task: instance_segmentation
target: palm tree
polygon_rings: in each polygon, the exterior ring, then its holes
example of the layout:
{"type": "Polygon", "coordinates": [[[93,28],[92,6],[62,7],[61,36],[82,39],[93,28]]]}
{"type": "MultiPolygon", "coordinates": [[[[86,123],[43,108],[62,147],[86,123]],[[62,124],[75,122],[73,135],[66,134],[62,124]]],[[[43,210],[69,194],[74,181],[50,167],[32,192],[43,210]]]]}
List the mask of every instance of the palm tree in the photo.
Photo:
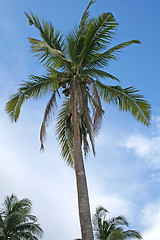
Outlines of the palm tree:
{"type": "Polygon", "coordinates": [[[0,240],[18,240],[22,239],[26,240],[30,239],[31,240],[37,240],[42,237],[43,230],[41,228],[37,223],[37,219],[36,216],[30,214],[32,207],[31,201],[30,200],[25,198],[26,199],[19,200],[16,196],[12,194],[11,196],[7,196],[3,204],[3,208],[1,209],[0,210],[0,240]]]}
{"type": "Polygon", "coordinates": [[[127,227],[127,229],[129,225],[126,219],[122,216],[114,217],[110,219],[106,220],[106,213],[108,212],[104,207],[100,206],[96,209],[96,213],[93,217],[92,223],[93,221],[93,230],[96,237],[101,240],[123,240],[131,238],[132,239],[142,239],[141,235],[136,231],[134,230],[126,230],[122,229],[127,227]]]}
{"type": "Polygon", "coordinates": [[[62,152],[62,156],[70,166],[74,167],[76,176],[78,197],[79,213],[82,236],[82,240],[92,240],[93,236],[91,220],[87,185],[83,159],[83,153],[85,157],[89,150],[89,139],[94,154],[95,154],[94,139],[101,125],[102,116],[104,112],[100,101],[103,100],[107,103],[117,105],[119,110],[128,111],[139,121],[146,125],[149,125],[150,115],[150,105],[143,98],[134,87],[123,88],[118,85],[111,86],[103,83],[101,80],[109,78],[119,83],[119,79],[104,70],[106,69],[110,60],[117,60],[117,54],[124,48],[134,43],[139,44],[139,40],[133,40],[122,43],[114,47],[109,48],[112,39],[115,31],[118,25],[111,12],[102,14],[97,18],[91,18],[89,15],[89,8],[95,1],[91,0],[83,15],[79,25],[73,28],[73,30],[64,38],[60,31],[55,30],[52,24],[40,19],[32,13],[29,14],[25,13],[30,25],[34,26],[40,31],[41,40],[30,38],[29,39],[33,53],[46,68],[46,74],[43,76],[30,75],[29,81],[23,81],[19,88],[17,93],[11,96],[6,106],[6,110],[13,121],[17,121],[22,104],[29,99],[37,99],[43,95],[50,93],[51,96],[45,110],[40,132],[41,148],[44,149],[44,139],[46,135],[46,127],[51,116],[56,106],[56,101],[57,97],[63,96],[63,103],[58,115],[57,120],[56,132],[58,136],[58,140],[61,146],[62,152]]]}

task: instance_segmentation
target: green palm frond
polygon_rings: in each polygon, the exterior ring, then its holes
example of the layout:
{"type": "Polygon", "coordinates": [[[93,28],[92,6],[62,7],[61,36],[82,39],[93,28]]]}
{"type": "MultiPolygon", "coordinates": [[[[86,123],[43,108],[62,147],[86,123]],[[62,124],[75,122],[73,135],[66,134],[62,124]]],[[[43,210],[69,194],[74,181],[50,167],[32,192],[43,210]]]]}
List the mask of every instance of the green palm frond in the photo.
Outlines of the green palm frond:
{"type": "Polygon", "coordinates": [[[39,224],[34,223],[30,222],[26,222],[28,223],[20,224],[21,225],[17,226],[16,231],[21,232],[30,232],[32,234],[37,236],[41,238],[43,233],[43,231],[39,224]]]}
{"type": "Polygon", "coordinates": [[[30,98],[34,98],[36,99],[47,93],[50,91],[58,89],[58,80],[56,79],[51,78],[47,77],[40,77],[32,75],[30,77],[30,81],[24,81],[20,86],[19,90],[16,94],[12,95],[6,105],[6,110],[7,112],[10,116],[12,120],[16,122],[18,119],[20,113],[21,107],[24,102],[30,98]]]}
{"type": "Polygon", "coordinates": [[[67,99],[63,102],[62,108],[60,110],[57,118],[56,131],[58,141],[61,146],[61,152],[62,156],[69,166],[74,167],[73,154],[73,142],[72,144],[73,130],[72,122],[71,117],[72,119],[70,108],[70,101],[71,100],[67,99]]]}
{"type": "Polygon", "coordinates": [[[43,20],[41,20],[36,16],[32,13],[29,14],[25,13],[26,17],[28,18],[29,22],[30,25],[34,25],[40,32],[40,34],[44,41],[51,47],[58,50],[63,51],[64,42],[63,39],[63,35],[59,32],[61,31],[55,31],[55,30],[51,23],[46,22],[43,20]]]}
{"type": "Polygon", "coordinates": [[[44,65],[48,67],[49,66],[51,66],[57,68],[64,68],[64,67],[69,70],[68,71],[72,73],[71,68],[71,64],[69,60],[67,60],[62,51],[56,49],[52,47],[48,44],[47,43],[33,38],[29,38],[29,39],[31,46],[32,51],[33,51],[40,61],[40,62],[44,62],[44,65]]]}
{"type": "Polygon", "coordinates": [[[118,228],[114,230],[107,236],[106,240],[118,240],[116,239],[121,240],[125,240],[125,235],[122,230],[121,232],[121,229],[118,229],[118,228]]]}
{"type": "Polygon", "coordinates": [[[142,239],[142,238],[141,234],[137,231],[133,230],[126,230],[128,231],[124,231],[125,236],[128,240],[129,238],[134,239],[134,238],[137,239],[142,239]]]}
{"type": "Polygon", "coordinates": [[[84,46],[81,53],[79,67],[81,67],[81,65],[87,65],[87,64],[93,57],[96,52],[97,54],[97,51],[101,51],[106,48],[107,45],[111,42],[113,34],[114,34],[114,30],[116,30],[116,26],[118,25],[115,21],[114,16],[111,14],[113,13],[105,13],[101,15],[96,19],[92,19],[88,26],[88,30],[86,32],[84,42],[84,46]]]}
{"type": "Polygon", "coordinates": [[[109,221],[110,226],[114,225],[112,226],[116,227],[120,225],[123,226],[127,226],[128,228],[128,223],[125,217],[123,216],[119,216],[117,217],[111,218],[109,221]]]}
{"type": "Polygon", "coordinates": [[[54,114],[54,111],[57,105],[56,102],[56,92],[53,92],[53,93],[50,100],[49,101],[46,107],[43,120],[42,123],[40,133],[41,149],[42,151],[44,148],[44,144],[43,146],[44,139],[46,135],[46,127],[48,124],[48,122],[50,118],[50,116],[53,111],[54,114]]]}
{"type": "Polygon", "coordinates": [[[83,47],[84,41],[84,35],[88,28],[88,24],[91,19],[89,19],[89,9],[91,5],[96,1],[92,0],[91,0],[88,5],[83,15],[79,25],[74,28],[70,34],[68,34],[67,39],[68,44],[67,49],[67,51],[71,59],[73,60],[75,68],[78,62],[79,56],[83,47]]]}
{"type": "Polygon", "coordinates": [[[148,126],[150,123],[150,105],[147,101],[143,99],[143,96],[138,93],[139,91],[133,87],[130,87],[123,89],[119,86],[111,86],[105,85],[97,81],[96,84],[98,90],[101,97],[108,103],[112,103],[116,105],[118,105],[120,111],[121,110],[131,112],[135,119],[143,123],[143,124],[148,126]]]}
{"type": "Polygon", "coordinates": [[[20,211],[24,209],[26,209],[26,212],[27,214],[30,213],[31,208],[32,204],[30,200],[26,198],[23,199],[19,201],[16,201],[14,205],[13,206],[12,210],[13,212],[20,211]]]}
{"type": "Polygon", "coordinates": [[[124,48],[131,45],[132,44],[137,43],[135,44],[139,44],[142,43],[138,40],[133,40],[125,42],[124,42],[113,47],[109,49],[103,53],[98,53],[94,54],[94,55],[91,60],[90,63],[87,64],[88,66],[93,67],[99,66],[100,67],[104,67],[108,66],[108,64],[113,58],[113,60],[117,60],[117,54],[121,52],[123,48],[124,48]]]}
{"type": "Polygon", "coordinates": [[[98,78],[96,77],[105,78],[109,78],[115,81],[120,82],[118,78],[117,78],[111,74],[107,72],[103,71],[99,69],[91,68],[87,68],[89,69],[84,69],[83,72],[84,75],[87,75],[91,77],[98,78]]]}

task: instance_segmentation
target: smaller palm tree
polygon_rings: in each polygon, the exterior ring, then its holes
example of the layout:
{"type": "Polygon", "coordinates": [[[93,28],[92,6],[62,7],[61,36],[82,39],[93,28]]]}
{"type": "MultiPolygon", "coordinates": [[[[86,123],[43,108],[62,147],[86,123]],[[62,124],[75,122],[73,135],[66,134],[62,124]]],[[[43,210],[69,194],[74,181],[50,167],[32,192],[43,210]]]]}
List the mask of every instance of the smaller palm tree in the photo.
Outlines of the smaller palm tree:
{"type": "Polygon", "coordinates": [[[0,210],[0,240],[37,240],[42,237],[43,230],[41,228],[37,222],[37,220],[36,216],[30,214],[32,208],[32,204],[30,200],[25,198],[21,200],[17,200],[19,199],[13,194],[11,196],[7,196],[3,204],[3,208],[1,209],[0,210]]]}
{"type": "Polygon", "coordinates": [[[92,224],[93,222],[93,231],[96,237],[101,240],[125,240],[130,238],[133,239],[142,239],[141,235],[136,231],[134,230],[124,230],[124,226],[126,228],[127,226],[127,229],[129,225],[126,219],[122,216],[114,217],[110,219],[106,220],[106,213],[108,212],[104,207],[100,206],[96,209],[96,212],[93,217],[92,224]]]}

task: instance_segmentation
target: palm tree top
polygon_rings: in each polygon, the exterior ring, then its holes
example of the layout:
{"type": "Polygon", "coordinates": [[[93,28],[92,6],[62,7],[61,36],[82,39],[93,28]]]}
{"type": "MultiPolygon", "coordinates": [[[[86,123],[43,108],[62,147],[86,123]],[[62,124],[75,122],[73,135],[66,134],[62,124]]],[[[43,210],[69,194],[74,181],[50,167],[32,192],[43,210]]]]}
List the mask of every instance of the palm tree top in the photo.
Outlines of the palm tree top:
{"type": "Polygon", "coordinates": [[[102,14],[96,18],[90,17],[89,8],[95,1],[91,0],[83,14],[79,25],[74,27],[70,33],[65,37],[61,32],[56,30],[51,23],[41,20],[31,12],[25,14],[29,21],[29,24],[37,28],[40,33],[41,40],[29,38],[32,51],[38,59],[46,67],[46,74],[43,76],[30,75],[29,81],[23,81],[20,85],[17,93],[12,95],[6,105],[6,111],[14,122],[18,120],[22,104],[29,99],[37,99],[46,94],[50,93],[51,97],[47,105],[42,123],[40,135],[41,145],[43,149],[43,144],[46,133],[46,127],[51,115],[55,109],[57,97],[63,95],[65,100],[58,116],[57,132],[59,141],[62,148],[62,155],[70,165],[72,161],[72,135],[73,131],[72,120],[72,112],[73,84],[74,80],[78,94],[77,103],[78,104],[79,124],[81,139],[85,155],[89,150],[88,138],[90,140],[93,151],[95,154],[94,143],[94,139],[101,125],[102,116],[104,112],[102,108],[101,99],[110,104],[117,105],[120,110],[130,112],[135,119],[148,126],[150,123],[150,105],[134,86],[123,88],[116,84],[112,86],[107,84],[107,78],[112,79],[115,83],[119,84],[119,79],[106,71],[108,65],[111,60],[116,60],[119,53],[126,47],[135,43],[140,45],[140,41],[135,39],[121,43],[113,47],[109,47],[118,25],[112,13],[108,12],[102,14]],[[102,83],[102,78],[105,79],[105,83],[102,83]]]}
{"type": "Polygon", "coordinates": [[[28,239],[37,240],[42,237],[43,231],[39,224],[37,222],[37,217],[31,214],[32,204],[30,200],[26,198],[19,200],[18,199],[13,193],[11,196],[7,196],[3,202],[3,206],[0,210],[0,239],[2,240],[11,239],[15,239],[19,240],[23,239],[26,240],[28,239]]]}
{"type": "Polygon", "coordinates": [[[142,239],[142,237],[139,232],[138,232],[134,230],[126,230],[129,226],[128,222],[125,217],[120,215],[120,216],[109,218],[111,219],[107,219],[106,216],[108,212],[103,206],[100,206],[96,208],[96,212],[93,217],[92,221],[93,225],[93,230],[95,235],[98,239],[105,240],[123,240],[131,238],[132,239],[142,239]],[[124,229],[125,227],[125,231],[124,229]]]}

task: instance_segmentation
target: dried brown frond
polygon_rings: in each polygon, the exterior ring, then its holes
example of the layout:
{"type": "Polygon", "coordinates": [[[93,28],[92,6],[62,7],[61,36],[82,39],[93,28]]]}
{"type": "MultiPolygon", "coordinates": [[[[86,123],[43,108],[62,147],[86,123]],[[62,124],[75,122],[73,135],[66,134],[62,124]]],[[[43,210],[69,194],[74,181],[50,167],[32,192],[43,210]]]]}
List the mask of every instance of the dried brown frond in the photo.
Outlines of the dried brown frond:
{"type": "Polygon", "coordinates": [[[102,120],[102,116],[104,111],[103,111],[100,98],[96,87],[95,84],[94,80],[91,77],[90,80],[91,83],[90,86],[90,91],[89,91],[91,94],[93,102],[92,100],[93,105],[92,103],[93,119],[93,128],[95,135],[99,129],[100,129],[102,120]]]}
{"type": "Polygon", "coordinates": [[[56,92],[54,92],[51,97],[51,98],[48,103],[45,110],[44,116],[41,127],[40,134],[41,147],[40,150],[44,150],[44,144],[43,144],[46,134],[46,126],[48,125],[48,121],[50,120],[51,113],[55,114],[54,113],[54,110],[53,112],[54,107],[56,107],[57,106],[56,101],[56,92]]]}

